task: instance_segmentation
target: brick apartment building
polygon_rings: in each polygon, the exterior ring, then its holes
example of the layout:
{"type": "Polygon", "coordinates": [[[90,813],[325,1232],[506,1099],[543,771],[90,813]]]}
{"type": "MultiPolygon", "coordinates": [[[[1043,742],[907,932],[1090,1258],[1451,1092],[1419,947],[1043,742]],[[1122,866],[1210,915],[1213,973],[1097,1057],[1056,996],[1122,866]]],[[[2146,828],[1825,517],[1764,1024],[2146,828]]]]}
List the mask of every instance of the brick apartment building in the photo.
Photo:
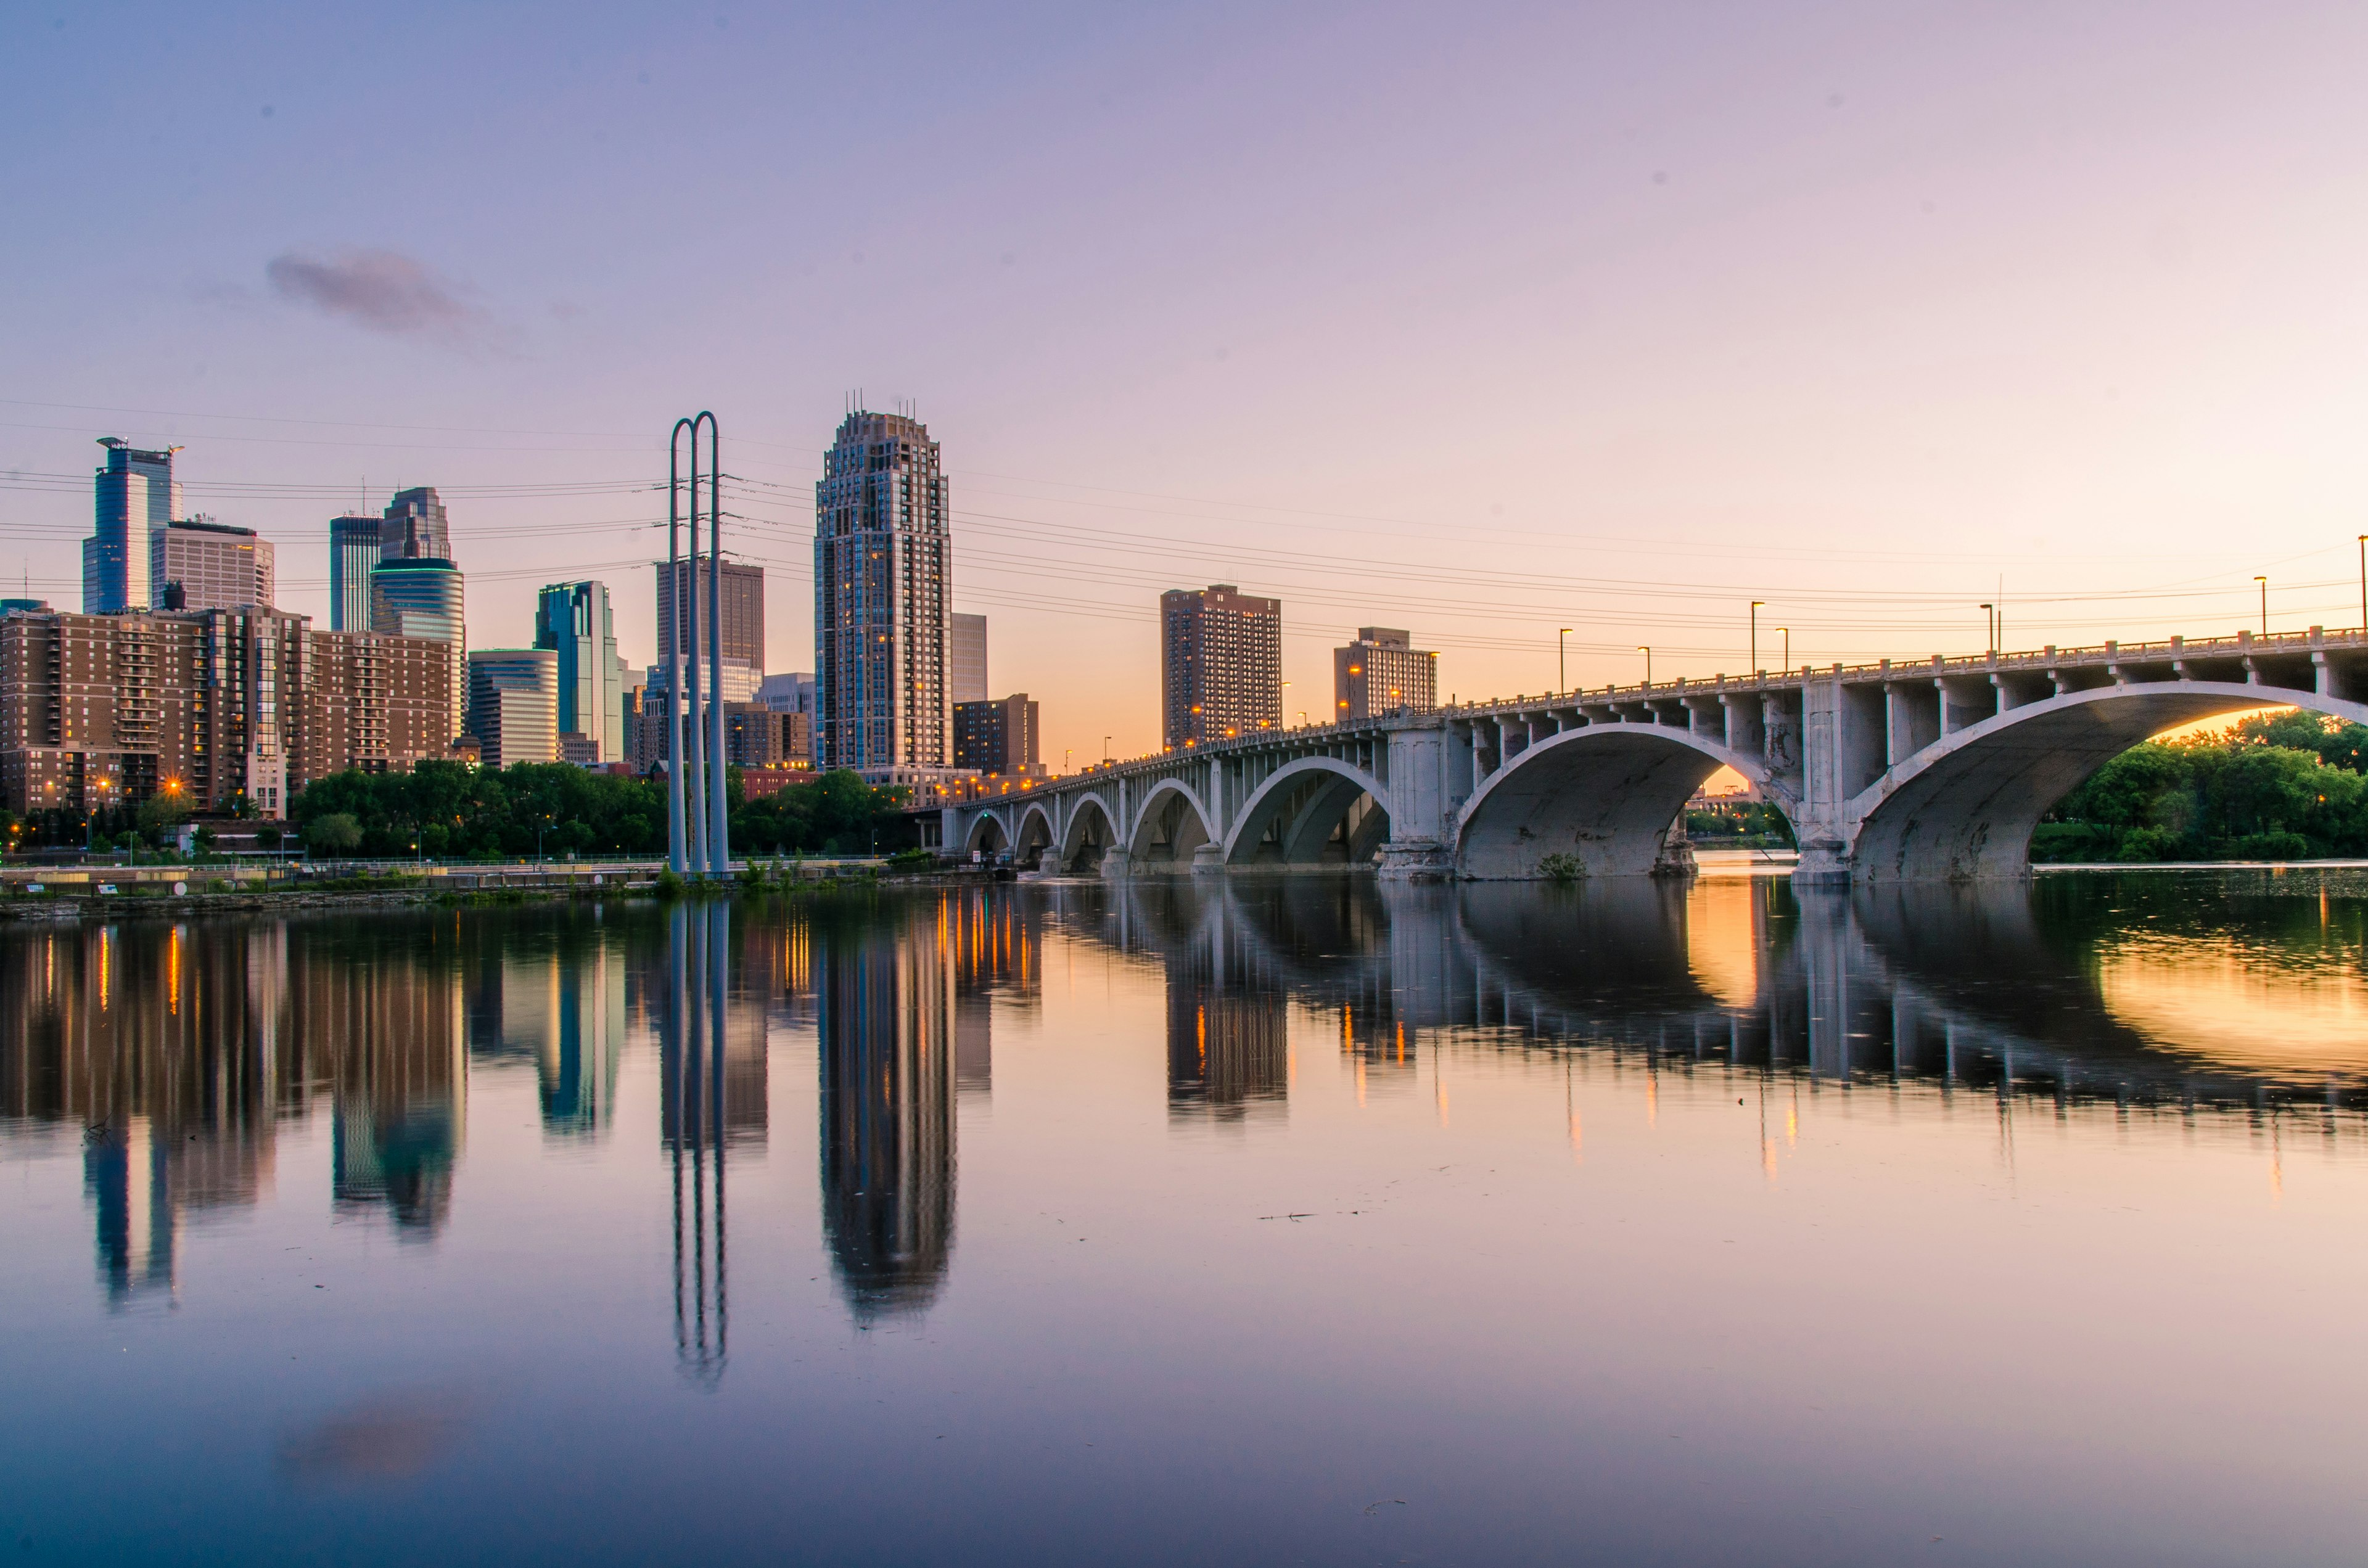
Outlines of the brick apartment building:
{"type": "Polygon", "coordinates": [[[423,756],[444,756],[450,743],[450,649],[442,642],[381,633],[313,631],[307,617],[249,605],[229,609],[85,614],[15,612],[0,617],[0,806],[20,812],[63,809],[78,812],[183,791],[196,809],[227,809],[242,793],[265,816],[283,815],[288,797],[311,780],[352,767],[376,772],[406,770],[423,756]]]}

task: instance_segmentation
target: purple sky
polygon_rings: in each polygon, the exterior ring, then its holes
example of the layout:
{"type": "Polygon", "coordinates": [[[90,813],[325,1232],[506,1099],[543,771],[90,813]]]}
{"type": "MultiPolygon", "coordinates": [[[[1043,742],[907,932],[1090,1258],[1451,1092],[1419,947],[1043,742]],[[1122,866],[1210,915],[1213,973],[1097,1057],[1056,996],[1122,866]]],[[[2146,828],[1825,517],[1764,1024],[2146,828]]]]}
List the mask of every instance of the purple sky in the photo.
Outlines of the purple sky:
{"type": "Polygon", "coordinates": [[[811,481],[847,397],[916,399],[954,478],[958,607],[991,616],[994,687],[1042,699],[1051,762],[1156,742],[1157,591],[1222,580],[1283,598],[1292,710],[1329,700],[1329,647],[1360,622],[1407,627],[1440,654],[1442,695],[1512,694],[1554,684],[1555,628],[1569,625],[1573,681],[1666,677],[1745,668],[1748,600],[1762,598],[1760,663],[1852,660],[1975,651],[2002,578],[2009,645],[2224,632],[2258,622],[2261,572],[2273,629],[2359,624],[2368,416],[2368,9],[2157,5],[810,8],[803,18],[735,8],[17,6],[0,17],[0,199],[9,236],[0,367],[0,574],[71,606],[99,434],[182,443],[191,505],[278,541],[285,604],[325,617],[325,517],[403,483],[446,488],[477,645],[524,643],[539,583],[593,574],[610,583],[627,657],[651,656],[650,559],[666,425],[702,405],[722,415],[742,550],[768,567],[769,665],[810,668],[811,481]]]}

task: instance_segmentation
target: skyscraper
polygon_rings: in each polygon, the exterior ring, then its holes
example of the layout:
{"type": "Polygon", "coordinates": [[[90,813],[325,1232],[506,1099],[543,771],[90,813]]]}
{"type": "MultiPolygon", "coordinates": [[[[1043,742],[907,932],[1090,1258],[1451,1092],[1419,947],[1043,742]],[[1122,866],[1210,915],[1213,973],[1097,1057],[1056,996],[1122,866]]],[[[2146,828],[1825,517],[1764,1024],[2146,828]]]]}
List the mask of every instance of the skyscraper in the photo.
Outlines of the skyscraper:
{"type": "MultiPolygon", "coordinates": [[[[725,561],[721,582],[723,695],[726,702],[752,701],[763,677],[765,659],[764,577],[762,567],[725,561]]],[[[655,562],[658,626],[657,661],[649,678],[651,686],[663,689],[680,601],[677,584],[689,585],[693,578],[688,563],[655,562]]],[[[696,578],[700,695],[703,699],[709,685],[705,665],[711,643],[705,620],[709,613],[711,566],[702,559],[696,578]]],[[[686,665],[691,651],[684,650],[686,665]]]]}
{"type": "Polygon", "coordinates": [[[172,522],[149,533],[150,582],[160,604],[171,585],[180,589],[178,608],[191,610],[272,605],[276,595],[275,548],[250,529],[222,525],[201,517],[172,522]]]}
{"type": "Polygon", "coordinates": [[[331,630],[359,631],[370,629],[370,571],[382,559],[382,519],[372,515],[350,513],[330,519],[331,630]]]}
{"type": "Polygon", "coordinates": [[[618,657],[608,591],[602,583],[589,581],[544,586],[539,595],[534,645],[556,653],[557,721],[559,733],[585,736],[600,764],[624,760],[622,720],[622,670],[618,657]]]}
{"type": "Polygon", "coordinates": [[[372,602],[370,626],[376,631],[434,640],[452,648],[450,735],[462,734],[468,683],[464,677],[466,644],[463,575],[449,560],[430,558],[395,558],[381,561],[370,573],[372,602]]]}
{"type": "Polygon", "coordinates": [[[395,493],[381,519],[381,559],[452,559],[446,506],[434,487],[416,487],[395,493]]]}
{"type": "Polygon", "coordinates": [[[1334,722],[1361,721],[1406,708],[1424,710],[1435,707],[1437,653],[1411,649],[1410,633],[1402,630],[1360,627],[1355,642],[1335,650],[1335,705],[1331,717],[1334,722]]]}
{"type": "Polygon", "coordinates": [[[818,767],[854,768],[880,782],[916,769],[939,770],[949,766],[947,620],[951,572],[949,487],[940,467],[939,449],[920,422],[904,415],[858,412],[842,421],[816,486],[815,634],[820,716],[817,731],[818,767]]]}
{"type": "Polygon", "coordinates": [[[526,762],[551,762],[559,759],[557,655],[553,649],[484,649],[468,653],[468,733],[479,740],[484,767],[497,769],[526,762]]]}
{"type": "Polygon", "coordinates": [[[955,765],[962,768],[973,768],[991,775],[1017,775],[1033,772],[1040,762],[1039,722],[1040,704],[1023,692],[999,699],[957,703],[953,710],[955,765]]]}
{"type": "Polygon", "coordinates": [[[1204,591],[1171,590],[1162,595],[1163,739],[1169,747],[1201,744],[1281,725],[1281,600],[1243,596],[1234,585],[1214,585],[1204,591]]]}
{"type": "Polygon", "coordinates": [[[957,704],[987,700],[988,692],[987,619],[985,615],[957,614],[949,615],[949,703],[957,704]]]}
{"type": "Polygon", "coordinates": [[[83,543],[83,608],[91,614],[150,608],[157,601],[151,579],[150,531],[163,528],[180,513],[180,490],[173,476],[174,449],[149,450],[134,449],[118,437],[98,438],[107,452],[106,463],[95,472],[95,530],[83,543]]]}

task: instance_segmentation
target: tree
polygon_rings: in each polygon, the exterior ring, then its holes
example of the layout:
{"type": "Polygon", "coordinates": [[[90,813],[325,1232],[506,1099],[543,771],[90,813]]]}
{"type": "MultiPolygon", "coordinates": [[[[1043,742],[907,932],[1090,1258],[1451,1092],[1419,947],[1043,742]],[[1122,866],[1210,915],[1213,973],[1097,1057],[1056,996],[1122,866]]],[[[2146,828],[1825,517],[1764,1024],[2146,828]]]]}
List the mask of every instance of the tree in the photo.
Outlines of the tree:
{"type": "Polygon", "coordinates": [[[350,812],[333,812],[313,818],[305,829],[305,842],[309,849],[315,852],[338,853],[354,850],[362,842],[362,831],[358,818],[350,812]]]}

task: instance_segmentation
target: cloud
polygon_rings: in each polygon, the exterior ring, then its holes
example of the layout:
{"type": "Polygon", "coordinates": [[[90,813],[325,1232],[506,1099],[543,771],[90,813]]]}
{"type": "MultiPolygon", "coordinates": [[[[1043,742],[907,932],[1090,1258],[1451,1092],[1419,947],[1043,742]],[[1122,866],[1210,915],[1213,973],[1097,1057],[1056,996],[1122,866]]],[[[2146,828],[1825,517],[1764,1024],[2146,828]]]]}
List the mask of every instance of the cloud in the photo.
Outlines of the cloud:
{"type": "Polygon", "coordinates": [[[281,299],[311,307],[370,330],[392,335],[438,338],[460,345],[480,345],[495,335],[491,316],[461,297],[463,291],[416,260],[392,251],[346,249],[325,259],[289,252],[268,261],[265,272],[272,289],[281,299]]]}

